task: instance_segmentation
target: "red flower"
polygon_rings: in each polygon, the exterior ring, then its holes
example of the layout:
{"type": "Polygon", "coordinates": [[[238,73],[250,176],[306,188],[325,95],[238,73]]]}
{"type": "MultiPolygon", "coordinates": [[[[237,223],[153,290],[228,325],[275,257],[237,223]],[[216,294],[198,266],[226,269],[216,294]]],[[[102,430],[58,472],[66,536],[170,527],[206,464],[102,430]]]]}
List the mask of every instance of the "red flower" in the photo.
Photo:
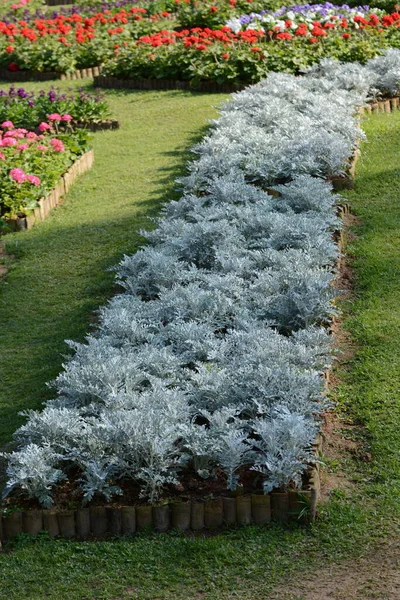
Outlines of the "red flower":
{"type": "Polygon", "coordinates": [[[292,39],[292,35],[291,34],[286,32],[283,32],[276,35],[276,39],[290,40],[292,39]]]}
{"type": "Polygon", "coordinates": [[[218,10],[218,8],[217,7],[213,5],[213,6],[210,7],[210,11],[213,12],[217,12],[218,10]]]}
{"type": "Polygon", "coordinates": [[[250,52],[261,52],[261,48],[257,47],[252,47],[250,50],[250,52]]]}
{"type": "Polygon", "coordinates": [[[318,39],[314,37],[311,37],[309,40],[310,43],[314,43],[318,42],[318,39]]]}
{"type": "Polygon", "coordinates": [[[15,62],[12,62],[8,65],[8,69],[11,71],[16,72],[14,71],[19,71],[19,67],[15,62]]]}
{"type": "Polygon", "coordinates": [[[307,30],[306,26],[299,25],[298,29],[295,31],[295,35],[298,36],[305,36],[308,34],[308,30],[307,30]]]}
{"type": "Polygon", "coordinates": [[[14,51],[14,47],[12,46],[7,46],[5,49],[6,52],[9,53],[13,53],[14,51]]]}
{"type": "Polygon", "coordinates": [[[196,47],[197,50],[201,51],[206,50],[207,46],[204,44],[198,44],[196,47]]]}
{"type": "Polygon", "coordinates": [[[227,60],[231,57],[230,56],[228,53],[224,53],[221,57],[222,59],[227,60]]]}
{"type": "Polygon", "coordinates": [[[316,26],[315,25],[311,31],[311,34],[316,37],[324,37],[327,35],[325,31],[320,27],[316,26]]]}
{"type": "Polygon", "coordinates": [[[342,34],[342,38],[346,40],[351,38],[351,34],[347,33],[343,33],[345,34],[342,34]]]}

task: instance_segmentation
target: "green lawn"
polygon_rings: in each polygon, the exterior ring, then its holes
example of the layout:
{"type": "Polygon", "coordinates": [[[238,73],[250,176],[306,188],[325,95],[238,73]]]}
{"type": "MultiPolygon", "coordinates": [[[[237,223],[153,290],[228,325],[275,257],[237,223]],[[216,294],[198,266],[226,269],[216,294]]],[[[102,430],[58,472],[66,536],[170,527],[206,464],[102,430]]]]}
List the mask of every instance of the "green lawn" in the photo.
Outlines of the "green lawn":
{"type": "MultiPolygon", "coordinates": [[[[95,311],[114,291],[114,275],[105,270],[119,261],[125,253],[134,253],[141,241],[137,231],[152,224],[149,220],[174,193],[174,180],[182,173],[189,156],[187,149],[204,134],[205,124],[217,115],[215,108],[226,96],[174,91],[132,92],[108,93],[112,114],[122,123],[119,131],[99,132],[93,136],[95,163],[93,169],[79,179],[62,207],[53,211],[49,219],[26,232],[6,236],[7,251],[14,256],[6,281],[0,284],[0,321],[2,325],[0,337],[0,445],[10,440],[13,432],[22,421],[17,412],[25,408],[37,408],[53,393],[45,385],[59,373],[67,348],[64,339],[82,340],[95,318],[95,311]]],[[[41,89],[44,84],[27,84],[28,89],[41,89]]],[[[63,87],[70,87],[72,82],[63,82],[63,87]]],[[[82,86],[81,82],[73,82],[75,87],[82,86]]]]}
{"type": "MultiPolygon", "coordinates": [[[[368,553],[388,533],[398,533],[400,510],[399,494],[400,330],[400,220],[399,181],[400,113],[375,116],[364,121],[369,143],[363,145],[355,190],[344,193],[363,224],[356,228],[358,237],[349,250],[354,255],[355,291],[352,299],[344,305],[347,325],[357,346],[356,356],[339,369],[342,382],[336,396],[339,410],[359,426],[357,433],[374,459],[370,462],[345,460],[344,470],[359,483],[351,496],[333,489],[330,502],[321,508],[320,518],[310,528],[272,526],[264,529],[253,527],[227,531],[224,535],[188,537],[172,533],[157,536],[84,543],[22,538],[0,557],[0,595],[8,600],[146,600],[226,599],[267,600],[275,583],[283,579],[288,582],[302,572],[352,556],[368,553]]],[[[169,195],[173,178],[181,169],[186,156],[180,152],[213,112],[211,106],[218,98],[173,92],[112,95],[113,109],[118,118],[126,120],[122,131],[99,134],[95,137],[96,167],[82,179],[70,196],[67,204],[48,221],[9,243],[17,257],[3,290],[3,323],[12,322],[4,331],[1,372],[7,372],[1,396],[3,440],[8,440],[17,422],[16,409],[36,405],[47,396],[44,383],[59,371],[64,338],[80,339],[87,330],[91,313],[112,291],[112,277],[104,274],[104,268],[116,262],[123,252],[134,251],[140,238],[130,232],[146,223],[146,215],[154,214],[161,200],[169,195]]]]}

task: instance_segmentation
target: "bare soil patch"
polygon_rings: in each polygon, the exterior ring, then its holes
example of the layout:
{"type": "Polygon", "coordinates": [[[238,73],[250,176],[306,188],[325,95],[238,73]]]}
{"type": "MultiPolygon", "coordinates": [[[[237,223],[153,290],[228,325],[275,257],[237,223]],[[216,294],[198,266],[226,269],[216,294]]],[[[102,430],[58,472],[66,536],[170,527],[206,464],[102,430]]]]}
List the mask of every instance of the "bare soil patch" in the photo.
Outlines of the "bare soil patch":
{"type": "Polygon", "coordinates": [[[277,589],[268,600],[391,600],[399,600],[400,596],[400,537],[396,536],[385,541],[371,554],[356,560],[348,561],[326,567],[311,575],[304,574],[301,578],[297,577],[282,588],[277,589]]]}

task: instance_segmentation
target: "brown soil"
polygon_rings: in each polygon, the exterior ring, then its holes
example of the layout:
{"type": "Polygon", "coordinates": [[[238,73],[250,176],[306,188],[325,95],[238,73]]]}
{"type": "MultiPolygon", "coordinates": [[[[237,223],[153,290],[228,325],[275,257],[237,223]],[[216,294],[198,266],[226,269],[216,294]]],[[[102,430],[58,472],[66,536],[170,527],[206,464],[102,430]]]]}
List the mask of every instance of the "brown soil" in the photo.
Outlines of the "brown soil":
{"type": "MultiPolygon", "coordinates": [[[[389,538],[382,540],[380,544],[361,558],[345,561],[320,568],[311,573],[303,573],[301,577],[295,576],[264,599],[267,600],[400,600],[400,536],[398,533],[389,538]]],[[[323,452],[327,462],[327,468],[321,471],[321,501],[326,501],[333,489],[351,492],[355,484],[340,466],[355,457],[359,460],[369,461],[372,457],[363,447],[358,435],[359,427],[355,427],[351,421],[333,412],[329,412],[325,416],[323,431],[323,452]]],[[[342,369],[346,369],[347,363],[354,357],[355,347],[348,333],[339,321],[334,321],[333,330],[336,339],[334,344],[340,352],[337,361],[342,369]]],[[[351,299],[353,276],[350,266],[341,260],[339,277],[337,281],[337,288],[343,291],[342,300],[351,299]]],[[[358,222],[353,215],[345,215],[345,230],[347,241],[353,237],[350,227],[358,222]]],[[[334,391],[340,382],[334,370],[329,379],[329,390],[334,391]]]]}
{"type": "MultiPolygon", "coordinates": [[[[217,472],[215,478],[203,479],[194,471],[188,469],[180,476],[180,484],[176,486],[170,485],[163,488],[162,500],[171,502],[176,501],[204,500],[235,495],[262,494],[262,478],[257,472],[249,470],[244,467],[238,471],[241,485],[235,493],[230,493],[227,489],[225,476],[221,471],[217,472]]],[[[83,494],[79,481],[81,474],[76,468],[70,471],[68,480],[58,485],[54,490],[54,509],[74,509],[82,506],[83,494]]],[[[140,487],[136,482],[130,479],[126,479],[115,482],[122,490],[123,494],[114,496],[111,502],[107,502],[103,496],[95,496],[88,505],[106,505],[112,507],[139,505],[147,505],[147,501],[140,497],[140,487]]],[[[16,493],[12,494],[1,503],[0,508],[17,507],[27,510],[41,509],[41,507],[37,500],[31,499],[23,495],[20,496],[16,493]]]]}
{"type": "Polygon", "coordinates": [[[277,589],[267,600],[400,600],[400,535],[384,541],[373,553],[359,559],[329,566],[319,570],[316,574],[298,576],[281,588],[277,589]]]}

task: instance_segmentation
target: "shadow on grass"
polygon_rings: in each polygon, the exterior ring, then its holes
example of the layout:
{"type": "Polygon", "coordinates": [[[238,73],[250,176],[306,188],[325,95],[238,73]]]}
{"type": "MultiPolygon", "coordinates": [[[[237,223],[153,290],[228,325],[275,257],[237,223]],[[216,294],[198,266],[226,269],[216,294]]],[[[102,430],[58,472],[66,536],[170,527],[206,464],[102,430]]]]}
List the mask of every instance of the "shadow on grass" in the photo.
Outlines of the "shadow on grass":
{"type": "Polygon", "coordinates": [[[82,222],[75,226],[65,226],[61,215],[38,226],[29,232],[7,236],[7,249],[17,256],[3,289],[0,284],[1,303],[0,313],[3,323],[8,322],[8,327],[2,334],[0,362],[0,443],[9,442],[13,432],[25,419],[17,414],[22,409],[40,409],[43,402],[55,396],[53,391],[45,383],[54,379],[61,370],[66,354],[71,354],[64,339],[83,341],[88,332],[95,329],[99,306],[104,305],[111,296],[122,290],[114,283],[114,276],[108,269],[120,261],[123,255],[135,252],[146,241],[137,231],[154,227],[152,220],[157,216],[163,203],[181,197],[174,180],[186,174],[186,165],[193,156],[188,150],[204,136],[209,127],[205,126],[188,138],[183,151],[160,152],[160,155],[180,159],[178,163],[154,169],[156,183],[152,185],[144,200],[134,204],[132,213],[127,216],[112,214],[105,220],[96,219],[92,222],[82,222]],[[30,257],[35,257],[30,265],[26,265],[30,257]],[[11,312],[17,317],[9,320],[11,312]],[[47,254],[51,248],[51,261],[47,254]],[[84,262],[81,256],[86,253],[84,262]]]}

